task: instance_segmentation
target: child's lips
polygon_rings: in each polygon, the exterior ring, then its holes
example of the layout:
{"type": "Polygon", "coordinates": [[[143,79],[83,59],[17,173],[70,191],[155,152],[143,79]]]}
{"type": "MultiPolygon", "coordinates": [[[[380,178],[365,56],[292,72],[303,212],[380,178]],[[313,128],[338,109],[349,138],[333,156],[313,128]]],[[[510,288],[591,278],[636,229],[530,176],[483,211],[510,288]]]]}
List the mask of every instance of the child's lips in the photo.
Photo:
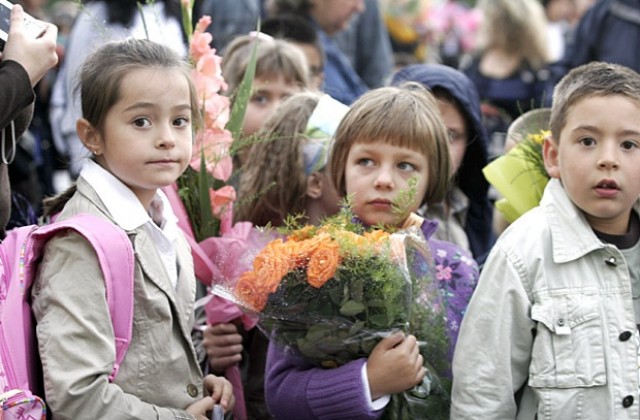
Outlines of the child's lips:
{"type": "Polygon", "coordinates": [[[602,197],[607,198],[614,197],[619,192],[619,188],[616,181],[611,179],[603,179],[595,186],[595,190],[598,195],[602,197]]]}
{"type": "Polygon", "coordinates": [[[372,207],[382,208],[386,209],[391,207],[392,206],[392,202],[391,200],[383,199],[376,199],[369,201],[369,205],[374,206],[372,207]]]}
{"type": "Polygon", "coordinates": [[[148,162],[149,164],[160,165],[171,165],[177,163],[178,163],[178,161],[173,159],[155,159],[157,160],[152,160],[148,162]]]}

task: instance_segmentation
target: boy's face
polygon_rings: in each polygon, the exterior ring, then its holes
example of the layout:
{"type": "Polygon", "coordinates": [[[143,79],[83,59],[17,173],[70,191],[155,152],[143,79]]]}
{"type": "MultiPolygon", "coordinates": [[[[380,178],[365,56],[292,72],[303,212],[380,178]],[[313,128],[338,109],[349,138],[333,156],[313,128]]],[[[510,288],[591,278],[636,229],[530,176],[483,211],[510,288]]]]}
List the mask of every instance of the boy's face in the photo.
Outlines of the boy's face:
{"type": "Polygon", "coordinates": [[[558,144],[553,140],[546,140],[544,146],[545,165],[551,177],[560,179],[571,200],[582,210],[591,226],[601,232],[617,235],[627,233],[630,211],[640,194],[640,104],[621,95],[589,97],[581,100],[569,109],[566,124],[561,131],[558,144]]]}

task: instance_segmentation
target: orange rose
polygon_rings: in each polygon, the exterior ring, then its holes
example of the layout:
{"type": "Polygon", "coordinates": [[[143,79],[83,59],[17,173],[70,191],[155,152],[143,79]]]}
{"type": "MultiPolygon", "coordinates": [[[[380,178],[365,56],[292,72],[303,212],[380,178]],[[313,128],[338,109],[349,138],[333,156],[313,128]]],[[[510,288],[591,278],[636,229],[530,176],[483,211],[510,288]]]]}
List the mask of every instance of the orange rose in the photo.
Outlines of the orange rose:
{"type": "Polygon", "coordinates": [[[368,239],[370,241],[375,243],[376,242],[381,242],[387,240],[389,237],[389,233],[385,231],[381,230],[372,230],[374,231],[369,231],[364,233],[364,237],[368,239]]]}
{"type": "Polygon", "coordinates": [[[257,278],[258,283],[260,287],[272,293],[277,289],[283,276],[293,268],[293,262],[283,243],[282,239],[276,239],[268,244],[255,258],[253,264],[254,272],[257,278]]]}
{"type": "Polygon", "coordinates": [[[311,225],[307,225],[302,228],[297,230],[296,230],[289,235],[288,239],[292,241],[301,241],[306,240],[312,237],[317,227],[311,225]]]}
{"type": "Polygon", "coordinates": [[[307,271],[307,280],[310,285],[317,288],[321,287],[330,279],[334,276],[340,262],[340,249],[338,244],[332,240],[321,241],[315,251],[311,254],[307,271]]]}
{"type": "Polygon", "coordinates": [[[284,245],[286,254],[288,255],[294,268],[303,268],[307,266],[309,261],[310,255],[313,253],[320,243],[322,239],[319,237],[313,237],[311,238],[299,241],[287,241],[284,245]]]}
{"type": "Polygon", "coordinates": [[[250,271],[241,275],[236,285],[236,291],[241,300],[257,311],[262,311],[266,304],[268,297],[268,291],[260,290],[257,279],[254,272],[250,271]]]}
{"type": "Polygon", "coordinates": [[[342,243],[346,244],[346,245],[351,247],[356,246],[360,246],[364,244],[364,237],[354,232],[338,230],[333,233],[335,238],[342,243]]]}

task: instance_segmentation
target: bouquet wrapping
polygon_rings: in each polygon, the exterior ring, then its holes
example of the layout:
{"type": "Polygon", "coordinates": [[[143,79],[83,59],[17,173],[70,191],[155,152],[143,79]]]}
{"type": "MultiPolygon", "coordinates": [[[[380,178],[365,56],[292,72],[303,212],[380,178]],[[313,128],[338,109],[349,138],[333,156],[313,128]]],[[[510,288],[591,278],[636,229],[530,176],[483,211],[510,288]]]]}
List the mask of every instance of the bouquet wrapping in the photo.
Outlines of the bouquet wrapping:
{"type": "Polygon", "coordinates": [[[383,418],[398,419],[414,418],[429,419],[449,418],[449,338],[446,327],[446,311],[441,294],[432,274],[433,263],[426,240],[417,227],[390,234],[381,230],[360,231],[351,223],[327,223],[320,227],[306,226],[270,242],[254,256],[252,270],[245,271],[233,285],[215,287],[213,292],[234,301],[259,316],[258,326],[276,343],[288,347],[315,366],[329,369],[359,358],[367,357],[382,338],[398,330],[415,335],[419,341],[427,372],[423,382],[412,389],[392,396],[383,418]]]}
{"type": "Polygon", "coordinates": [[[507,153],[493,161],[483,168],[483,172],[487,180],[504,196],[496,202],[496,207],[510,224],[527,211],[539,204],[549,178],[544,166],[542,154],[542,146],[545,137],[550,134],[545,131],[538,133],[530,134],[507,153]]]}

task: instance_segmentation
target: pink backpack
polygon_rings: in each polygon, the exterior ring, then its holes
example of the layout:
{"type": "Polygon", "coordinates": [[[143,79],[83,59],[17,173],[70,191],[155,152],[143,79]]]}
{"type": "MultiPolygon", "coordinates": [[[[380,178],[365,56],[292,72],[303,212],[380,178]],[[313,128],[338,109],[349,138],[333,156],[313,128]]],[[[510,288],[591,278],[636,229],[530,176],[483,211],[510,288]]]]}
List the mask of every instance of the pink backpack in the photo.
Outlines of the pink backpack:
{"type": "Polygon", "coordinates": [[[31,296],[30,291],[46,240],[63,230],[72,229],[84,237],[93,247],[98,257],[105,279],[107,300],[116,338],[116,360],[109,381],[114,379],[123,360],[131,339],[133,316],[134,252],[130,241],[124,231],[109,221],[93,215],[81,214],[68,219],[40,227],[28,226],[10,230],[0,245],[0,420],[15,419],[46,419],[46,408],[43,399],[42,377],[35,334],[35,324],[30,306],[31,296]]]}

